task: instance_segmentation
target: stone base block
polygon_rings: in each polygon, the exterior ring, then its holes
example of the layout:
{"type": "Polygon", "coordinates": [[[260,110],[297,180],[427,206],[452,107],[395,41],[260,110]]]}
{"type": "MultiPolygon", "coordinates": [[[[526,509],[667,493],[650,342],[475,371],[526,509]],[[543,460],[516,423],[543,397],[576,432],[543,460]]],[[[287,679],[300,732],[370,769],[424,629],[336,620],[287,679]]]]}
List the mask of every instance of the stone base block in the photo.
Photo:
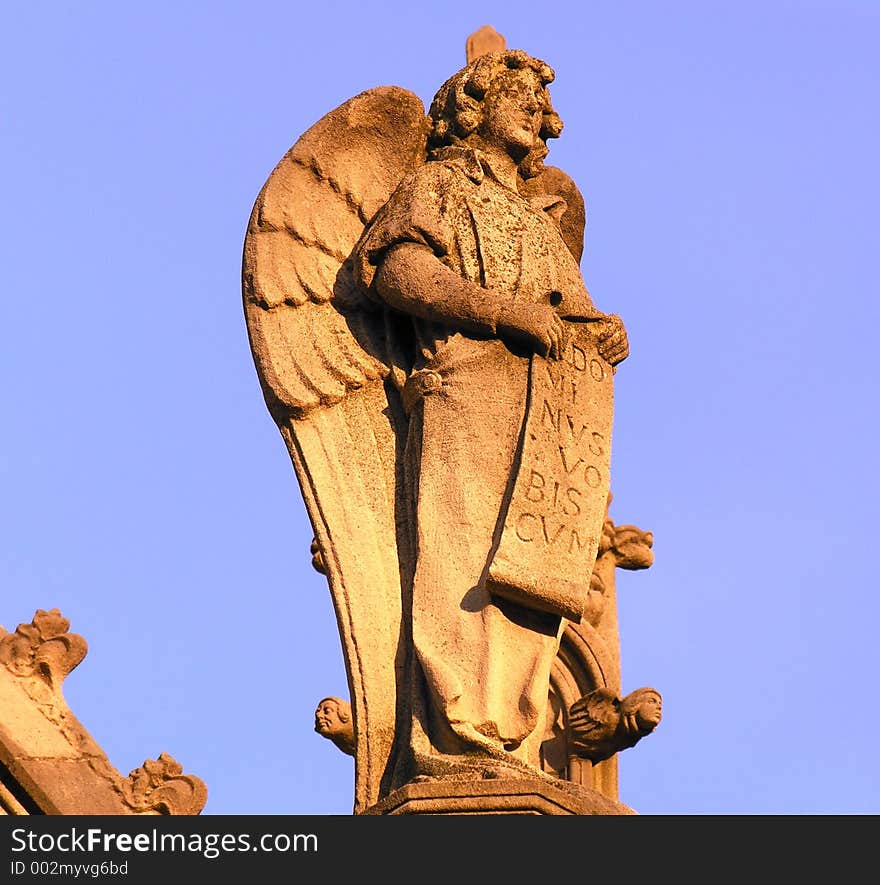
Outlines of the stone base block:
{"type": "Polygon", "coordinates": [[[594,790],[564,781],[557,786],[551,782],[535,779],[438,780],[407,783],[361,813],[368,815],[432,814],[469,814],[628,815],[637,814],[634,810],[594,790]]]}

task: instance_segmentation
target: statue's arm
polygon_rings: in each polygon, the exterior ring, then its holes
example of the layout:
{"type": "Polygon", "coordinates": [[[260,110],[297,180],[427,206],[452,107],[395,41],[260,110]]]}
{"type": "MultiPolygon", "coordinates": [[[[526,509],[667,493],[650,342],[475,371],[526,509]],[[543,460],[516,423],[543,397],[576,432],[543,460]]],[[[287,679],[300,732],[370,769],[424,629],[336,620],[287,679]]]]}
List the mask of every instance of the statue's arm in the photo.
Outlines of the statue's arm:
{"type": "Polygon", "coordinates": [[[402,242],[391,247],[384,256],[374,278],[375,292],[393,309],[428,320],[442,323],[471,334],[500,337],[515,343],[525,345],[538,353],[556,358],[561,356],[566,340],[566,326],[550,305],[518,302],[499,292],[470,282],[444,264],[428,246],[413,242],[402,242]]]}

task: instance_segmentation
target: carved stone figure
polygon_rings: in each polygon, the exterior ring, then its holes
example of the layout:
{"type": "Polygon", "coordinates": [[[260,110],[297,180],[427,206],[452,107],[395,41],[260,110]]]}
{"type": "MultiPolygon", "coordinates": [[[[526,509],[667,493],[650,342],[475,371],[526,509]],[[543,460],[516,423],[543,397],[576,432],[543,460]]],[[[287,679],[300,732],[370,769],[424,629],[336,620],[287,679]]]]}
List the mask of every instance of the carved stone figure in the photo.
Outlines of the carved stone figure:
{"type": "Polygon", "coordinates": [[[348,755],[355,755],[355,739],[350,704],[341,698],[331,696],[323,699],[319,702],[315,714],[315,731],[324,737],[332,741],[336,747],[348,755]]]}
{"type": "Polygon", "coordinates": [[[596,689],[574,703],[569,710],[568,731],[568,745],[571,753],[597,763],[609,758],[619,751],[632,747],[642,738],[653,731],[659,723],[662,715],[662,698],[654,688],[644,687],[630,693],[621,700],[615,692],[605,688],[596,689]]]}
{"type": "Polygon", "coordinates": [[[355,811],[362,811],[399,786],[431,778],[548,777],[540,767],[551,669],[565,625],[584,616],[608,498],[614,367],[629,354],[621,318],[597,310],[578,269],[583,237],[583,201],[570,177],[542,162],[563,126],[548,97],[553,69],[518,49],[480,55],[440,87],[427,114],[419,98],[398,86],[367,90],[326,115],[298,140],[270,175],[254,206],[243,250],[243,295],[250,342],[268,408],[285,438],[314,529],[313,563],[326,572],[335,606],[351,690],[356,746],[355,811]]]}

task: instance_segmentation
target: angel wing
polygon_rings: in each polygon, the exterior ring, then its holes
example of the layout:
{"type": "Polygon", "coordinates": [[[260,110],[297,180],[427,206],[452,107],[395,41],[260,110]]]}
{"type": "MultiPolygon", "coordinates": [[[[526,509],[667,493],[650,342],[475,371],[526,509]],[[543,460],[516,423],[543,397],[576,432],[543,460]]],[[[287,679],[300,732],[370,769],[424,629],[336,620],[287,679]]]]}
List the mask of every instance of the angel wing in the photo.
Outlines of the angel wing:
{"type": "Polygon", "coordinates": [[[576,753],[598,761],[609,756],[614,752],[612,746],[616,730],[620,720],[620,700],[613,690],[601,687],[590,692],[570,706],[568,723],[570,747],[576,753]]]}
{"type": "Polygon", "coordinates": [[[584,235],[586,220],[585,202],[579,189],[571,177],[561,169],[555,166],[545,165],[542,172],[533,178],[519,181],[518,189],[527,198],[539,196],[559,196],[565,200],[566,208],[559,221],[562,238],[577,262],[581,261],[584,249],[584,235]]]}
{"type": "Polygon", "coordinates": [[[245,316],[253,357],[266,402],[288,448],[328,577],[349,682],[357,741],[355,768],[355,813],[378,800],[394,740],[398,682],[403,666],[401,584],[395,514],[398,509],[397,461],[407,420],[389,379],[396,363],[387,346],[384,311],[365,302],[352,283],[346,261],[366,225],[406,173],[424,160],[427,126],[424,105],[416,95],[396,86],[365,90],[322,118],[295,143],[269,176],[254,205],[244,243],[242,286],[245,316]]]}

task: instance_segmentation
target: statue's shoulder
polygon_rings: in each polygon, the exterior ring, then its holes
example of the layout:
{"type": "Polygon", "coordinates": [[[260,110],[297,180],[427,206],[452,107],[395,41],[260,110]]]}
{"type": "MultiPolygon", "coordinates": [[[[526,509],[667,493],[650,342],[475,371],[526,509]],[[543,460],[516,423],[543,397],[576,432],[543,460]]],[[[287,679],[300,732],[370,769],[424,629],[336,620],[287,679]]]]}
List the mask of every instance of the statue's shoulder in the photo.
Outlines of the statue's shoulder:
{"type": "Polygon", "coordinates": [[[436,152],[404,176],[392,197],[423,192],[439,195],[448,195],[481,183],[484,175],[481,165],[475,153],[469,149],[457,147],[448,147],[436,152]]]}
{"type": "Polygon", "coordinates": [[[484,173],[478,154],[471,148],[464,146],[449,146],[433,152],[425,166],[430,166],[435,176],[449,180],[459,180],[463,177],[474,184],[479,184],[483,181],[484,173]]]}
{"type": "Polygon", "coordinates": [[[427,224],[433,229],[439,218],[458,216],[458,212],[455,207],[465,206],[483,176],[478,162],[474,160],[479,170],[479,176],[475,175],[473,166],[466,157],[445,152],[440,156],[430,158],[407,172],[368,226],[366,238],[361,244],[372,248],[376,233],[390,225],[396,228],[409,219],[411,223],[427,224]]]}

